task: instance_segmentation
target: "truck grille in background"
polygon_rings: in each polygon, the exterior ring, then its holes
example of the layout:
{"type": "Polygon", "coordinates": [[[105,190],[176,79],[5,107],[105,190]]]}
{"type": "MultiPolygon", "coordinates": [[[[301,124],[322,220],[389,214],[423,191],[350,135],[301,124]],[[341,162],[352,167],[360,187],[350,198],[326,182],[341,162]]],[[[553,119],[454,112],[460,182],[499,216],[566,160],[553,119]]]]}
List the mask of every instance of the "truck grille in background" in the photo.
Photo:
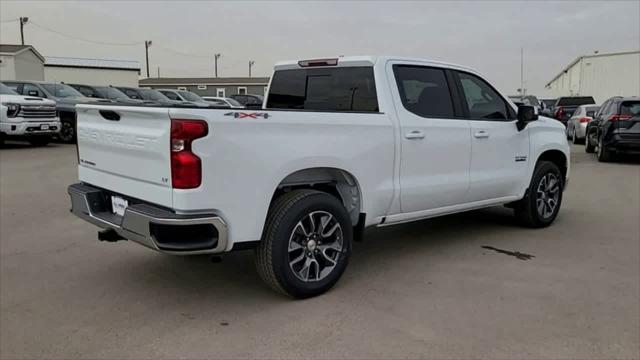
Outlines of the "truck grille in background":
{"type": "Polygon", "coordinates": [[[26,119],[41,119],[56,118],[56,110],[55,106],[46,106],[26,105],[22,105],[19,113],[17,117],[22,117],[26,119]]]}

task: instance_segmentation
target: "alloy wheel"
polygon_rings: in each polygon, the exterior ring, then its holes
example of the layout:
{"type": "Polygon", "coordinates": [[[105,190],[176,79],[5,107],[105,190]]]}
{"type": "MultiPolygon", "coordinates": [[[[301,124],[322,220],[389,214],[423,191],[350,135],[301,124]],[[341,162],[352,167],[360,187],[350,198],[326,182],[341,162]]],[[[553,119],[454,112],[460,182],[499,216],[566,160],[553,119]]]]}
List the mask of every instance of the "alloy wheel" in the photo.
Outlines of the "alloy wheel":
{"type": "Polygon", "coordinates": [[[64,141],[65,142],[69,142],[73,141],[74,135],[74,128],[72,123],[67,121],[63,121],[61,124],[61,128],[58,136],[59,136],[60,140],[64,141]]]}
{"type": "Polygon", "coordinates": [[[335,268],[343,249],[343,233],[339,221],[332,215],[325,211],[315,211],[306,215],[295,225],[290,237],[288,247],[288,254],[289,266],[297,278],[305,282],[318,281],[327,277],[335,268]]]}
{"type": "Polygon", "coordinates": [[[548,173],[541,178],[537,188],[536,205],[538,213],[540,216],[546,219],[551,217],[557,208],[560,195],[560,181],[554,173],[548,173]]]}

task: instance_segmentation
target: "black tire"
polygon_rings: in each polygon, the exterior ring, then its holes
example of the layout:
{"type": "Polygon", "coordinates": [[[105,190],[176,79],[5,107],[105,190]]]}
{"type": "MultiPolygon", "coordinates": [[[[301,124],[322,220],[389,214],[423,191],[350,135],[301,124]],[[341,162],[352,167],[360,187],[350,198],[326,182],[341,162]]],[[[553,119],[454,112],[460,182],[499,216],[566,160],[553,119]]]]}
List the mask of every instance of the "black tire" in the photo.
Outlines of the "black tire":
{"type": "Polygon", "coordinates": [[[72,144],[76,142],[76,130],[75,119],[63,118],[61,121],[61,128],[58,134],[58,138],[64,143],[72,144]]]}
{"type": "Polygon", "coordinates": [[[576,145],[580,144],[580,138],[579,140],[576,133],[575,126],[572,133],[572,142],[575,146],[576,145]]]}
{"type": "MultiPolygon", "coordinates": [[[[519,222],[524,226],[534,228],[540,228],[550,226],[557,216],[561,206],[564,186],[564,178],[560,170],[556,164],[548,161],[539,161],[536,165],[529,187],[523,199],[514,205],[514,213],[519,222]],[[539,198],[538,190],[541,182],[551,174],[558,179],[557,187],[558,196],[555,202],[555,208],[547,215],[541,214],[537,206],[539,198]]],[[[547,210],[546,203],[543,207],[543,213],[547,210]]]]}
{"type": "Polygon", "coordinates": [[[51,138],[48,136],[39,136],[37,137],[33,137],[28,139],[29,143],[33,146],[38,147],[42,147],[47,145],[51,142],[51,138]]]}
{"type": "Polygon", "coordinates": [[[614,154],[603,146],[603,140],[601,135],[598,140],[597,158],[599,162],[609,162],[613,160],[614,154]]]}
{"type": "Polygon", "coordinates": [[[588,153],[594,153],[596,148],[594,144],[590,140],[592,136],[587,132],[585,136],[585,152],[588,153]]]}
{"type": "MultiPolygon", "coordinates": [[[[327,193],[307,189],[296,190],[286,193],[275,200],[270,209],[262,239],[255,251],[257,269],[260,276],[272,289],[285,295],[296,298],[306,298],[319,295],[329,290],[339,279],[347,266],[351,252],[352,235],[353,229],[349,215],[340,201],[335,197],[327,193]],[[341,250],[334,253],[336,264],[320,279],[320,266],[316,260],[315,280],[310,279],[305,281],[298,277],[300,273],[295,273],[289,259],[292,252],[290,242],[294,238],[296,226],[310,215],[319,213],[329,213],[341,227],[341,250]]],[[[302,248],[305,263],[310,256],[306,247],[302,248]]],[[[312,272],[308,268],[307,275],[312,272]]]]}

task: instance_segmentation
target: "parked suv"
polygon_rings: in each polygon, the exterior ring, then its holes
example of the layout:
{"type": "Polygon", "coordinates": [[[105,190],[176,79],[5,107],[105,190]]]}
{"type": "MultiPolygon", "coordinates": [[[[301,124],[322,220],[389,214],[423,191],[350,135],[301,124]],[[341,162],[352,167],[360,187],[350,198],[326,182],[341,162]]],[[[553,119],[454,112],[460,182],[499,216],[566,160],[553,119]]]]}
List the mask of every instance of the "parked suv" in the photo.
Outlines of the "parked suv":
{"type": "Polygon", "coordinates": [[[0,146],[7,138],[14,138],[28,140],[33,146],[43,146],[49,143],[52,136],[57,134],[60,129],[60,123],[57,115],[55,102],[37,97],[27,97],[20,95],[0,82],[0,146]]]}
{"type": "Polygon", "coordinates": [[[184,90],[164,89],[159,89],[157,90],[170,99],[175,101],[179,101],[186,102],[192,105],[200,107],[209,107],[212,105],[206,101],[196,94],[189,91],[184,90]]]}
{"type": "Polygon", "coordinates": [[[238,94],[236,95],[232,95],[229,97],[235,100],[243,106],[250,108],[261,108],[264,101],[264,97],[260,95],[242,94],[238,94]]]}
{"type": "MultiPolygon", "coordinates": [[[[364,56],[282,62],[275,66],[264,109],[255,110],[168,108],[141,107],[133,109],[115,105],[79,105],[78,171],[80,183],[68,187],[73,214],[101,228],[99,239],[110,241],[128,239],[158,251],[174,255],[213,254],[254,247],[258,273],[275,291],[300,298],[318,295],[333,287],[347,267],[353,244],[367,226],[388,226],[442,215],[507,204],[522,224],[539,229],[551,225],[559,213],[570,164],[570,153],[563,126],[555,120],[537,116],[532,105],[517,108],[479,73],[464,66],[399,57],[364,56]],[[132,145],[114,141],[95,141],[126,132],[132,145]]],[[[392,235],[385,246],[400,246],[392,235]]]]}
{"type": "Polygon", "coordinates": [[[562,97],[558,98],[554,106],[554,118],[560,121],[566,126],[568,120],[573,114],[577,107],[581,105],[585,105],[596,104],[594,98],[590,96],[576,96],[574,97],[562,97]]]}
{"type": "Polygon", "coordinates": [[[76,140],[76,105],[93,102],[91,99],[86,97],[68,85],[48,82],[30,81],[3,81],[4,84],[19,94],[25,96],[44,98],[55,101],[61,124],[61,128],[58,136],[61,141],[68,143],[74,143],[76,140]]]}
{"type": "Polygon", "coordinates": [[[595,115],[593,121],[589,122],[586,130],[587,134],[585,144],[585,148],[586,152],[591,153],[597,149],[597,157],[600,162],[612,161],[617,153],[640,153],[640,97],[624,97],[618,96],[609,99],[603,103],[599,110],[595,115]]]}

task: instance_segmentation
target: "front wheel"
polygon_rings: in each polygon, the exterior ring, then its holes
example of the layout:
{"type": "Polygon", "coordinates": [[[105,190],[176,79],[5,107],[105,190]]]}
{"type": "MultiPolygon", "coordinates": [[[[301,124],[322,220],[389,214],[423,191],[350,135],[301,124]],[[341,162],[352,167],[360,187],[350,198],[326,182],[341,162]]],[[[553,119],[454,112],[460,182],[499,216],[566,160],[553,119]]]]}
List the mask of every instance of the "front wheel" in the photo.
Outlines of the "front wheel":
{"type": "Polygon", "coordinates": [[[340,201],[335,197],[327,193],[311,190],[293,190],[276,199],[270,210],[262,240],[256,249],[256,263],[258,272],[262,279],[274,290],[294,298],[305,298],[319,295],[329,290],[339,279],[347,266],[351,251],[352,227],[349,215],[340,201]]]}
{"type": "Polygon", "coordinates": [[[560,170],[556,164],[546,161],[540,161],[536,165],[528,190],[523,199],[518,202],[514,208],[514,212],[518,220],[525,226],[535,228],[539,228],[549,226],[554,221],[558,214],[561,205],[564,185],[564,179],[560,170]]]}
{"type": "Polygon", "coordinates": [[[61,141],[65,143],[71,144],[76,142],[76,131],[75,122],[71,119],[66,118],[61,120],[61,128],[58,136],[61,141]]]}

